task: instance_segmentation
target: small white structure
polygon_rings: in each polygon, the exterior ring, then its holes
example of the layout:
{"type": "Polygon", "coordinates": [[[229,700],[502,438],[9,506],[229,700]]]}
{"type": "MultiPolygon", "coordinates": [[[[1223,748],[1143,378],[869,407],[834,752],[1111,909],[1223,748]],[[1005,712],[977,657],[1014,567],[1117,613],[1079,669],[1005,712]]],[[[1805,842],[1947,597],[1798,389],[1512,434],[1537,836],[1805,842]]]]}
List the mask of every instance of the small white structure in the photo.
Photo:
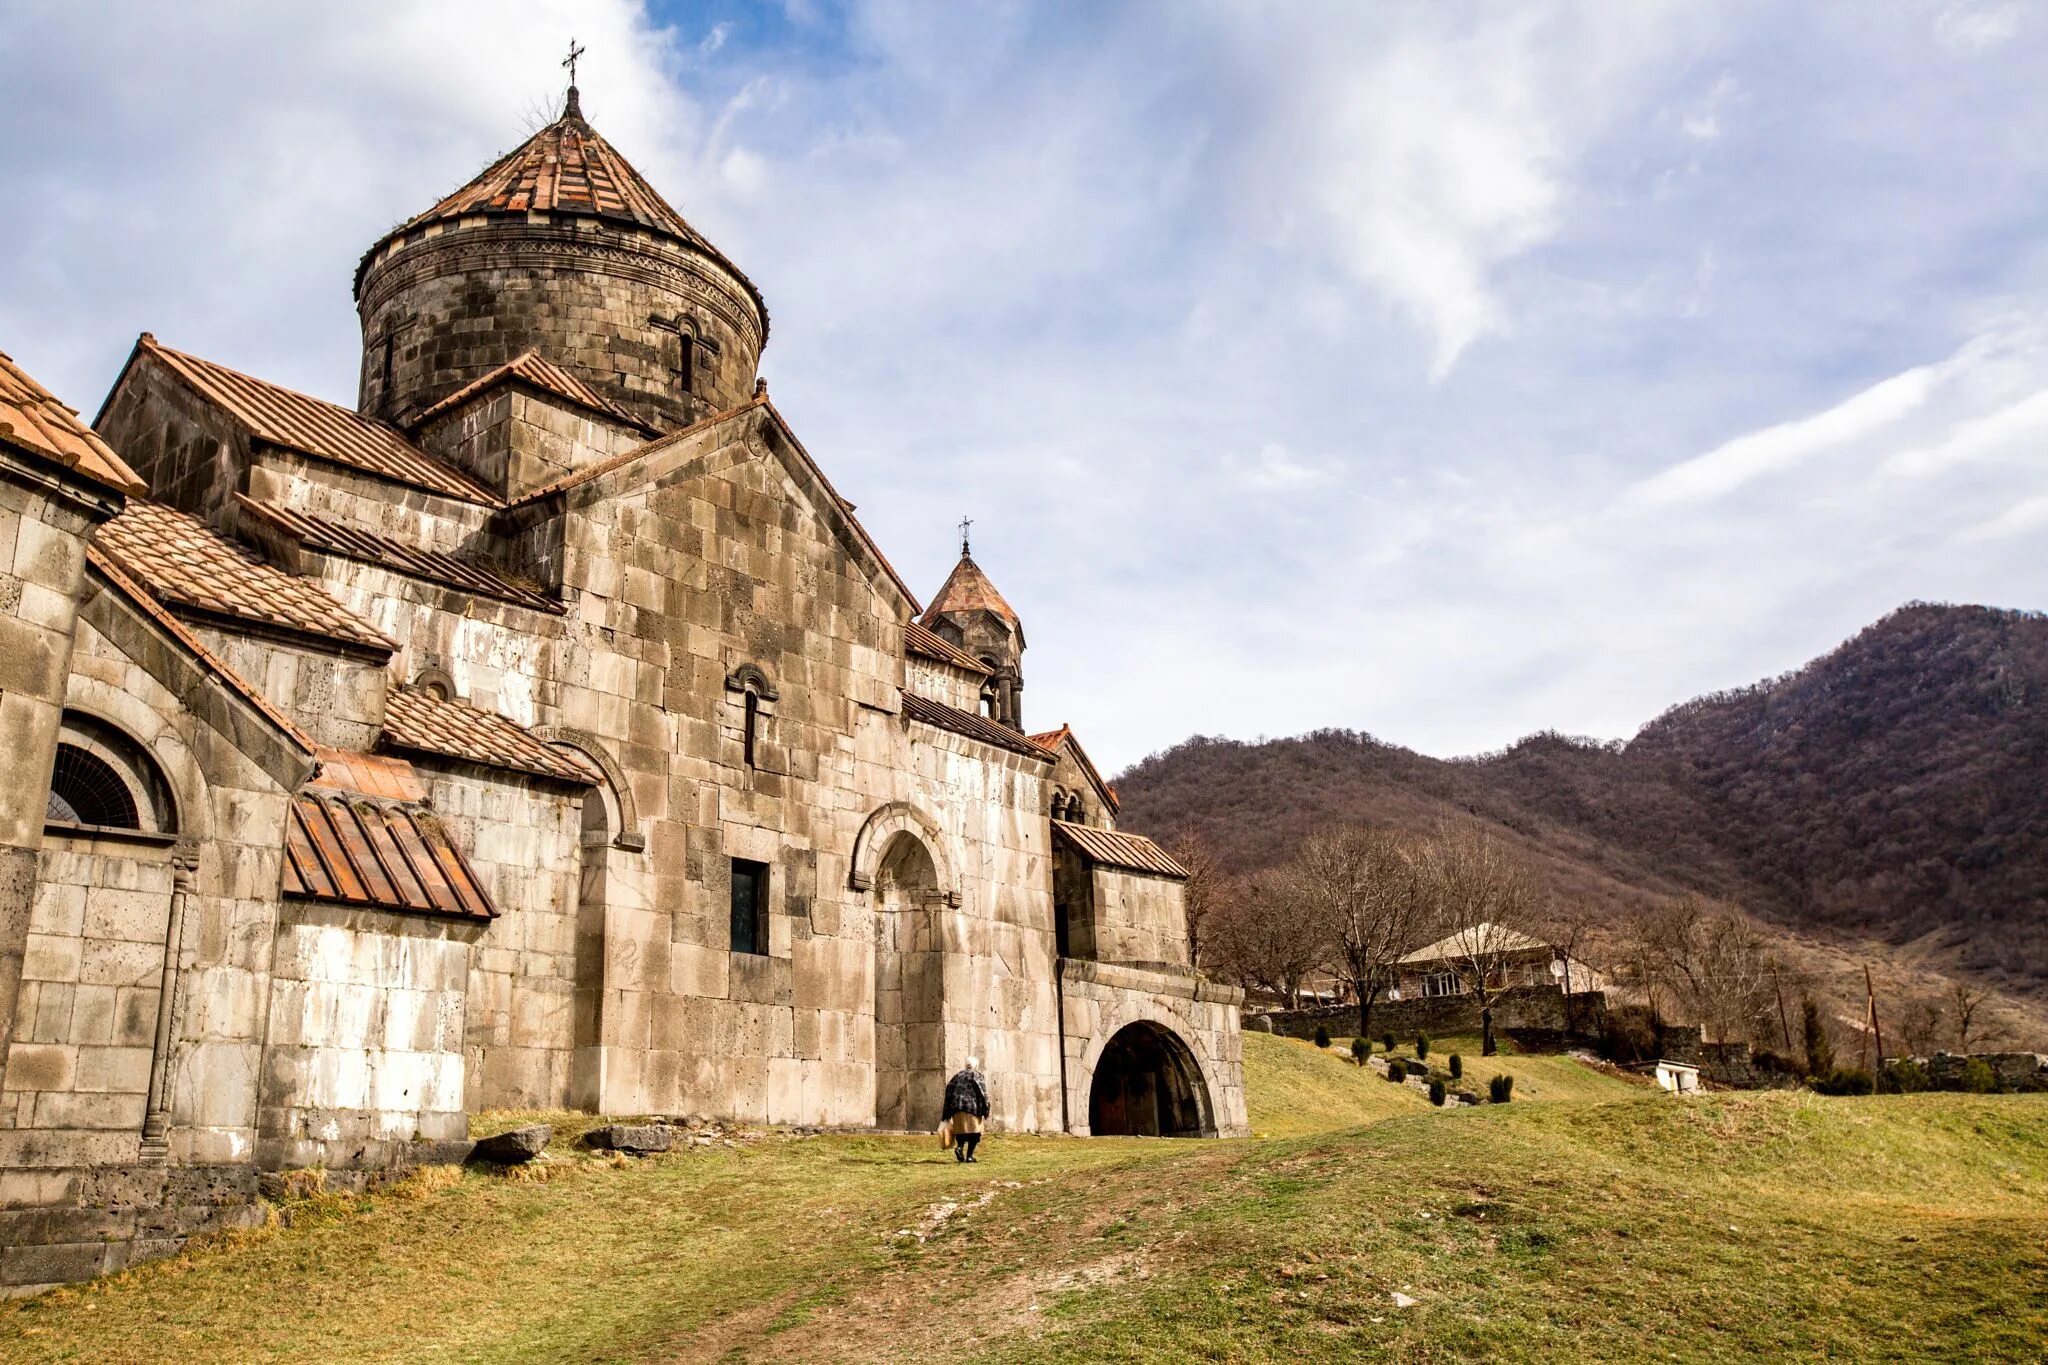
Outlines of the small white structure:
{"type": "Polygon", "coordinates": [[[1675,1094],[1693,1094],[1699,1092],[1699,1068],[1691,1065],[1661,1060],[1656,1064],[1655,1079],[1659,1087],[1675,1094]]]}

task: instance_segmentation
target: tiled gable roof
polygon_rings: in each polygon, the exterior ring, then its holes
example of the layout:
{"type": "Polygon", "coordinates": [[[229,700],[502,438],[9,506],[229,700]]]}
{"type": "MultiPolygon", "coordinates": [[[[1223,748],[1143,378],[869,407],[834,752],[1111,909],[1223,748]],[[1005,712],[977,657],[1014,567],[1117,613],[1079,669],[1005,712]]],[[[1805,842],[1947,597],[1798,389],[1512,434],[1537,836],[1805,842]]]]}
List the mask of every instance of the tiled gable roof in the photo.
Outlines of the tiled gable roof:
{"type": "Polygon", "coordinates": [[[529,348],[518,356],[443,398],[411,420],[410,428],[416,432],[443,413],[457,408],[472,398],[504,383],[523,382],[592,411],[613,422],[645,431],[646,427],[564,368],[544,359],[537,350],[529,348]]]}
{"type": "Polygon", "coordinates": [[[1077,764],[1096,787],[1113,810],[1120,809],[1120,801],[1114,787],[1103,779],[1070,727],[1064,724],[1059,730],[1029,736],[1032,742],[1055,754],[1063,743],[1070,745],[1077,764]]]}
{"type": "Polygon", "coordinates": [[[4,354],[0,352],[0,441],[23,448],[124,494],[137,495],[147,492],[145,483],[72,409],[58,400],[4,354]]]}
{"type": "Polygon", "coordinates": [[[1185,880],[1190,874],[1188,869],[1153,841],[1141,835],[1061,821],[1052,821],[1054,837],[1096,863],[1153,875],[1185,880]]]}
{"type": "Polygon", "coordinates": [[[904,714],[909,718],[1048,763],[1052,761],[1051,756],[1021,733],[995,721],[906,691],[901,697],[904,714]]]}
{"type": "Polygon", "coordinates": [[[471,865],[432,811],[419,803],[386,801],[317,784],[302,789],[293,800],[288,819],[281,891],[287,897],[487,921],[499,913],[471,865]]]}
{"type": "Polygon", "coordinates": [[[110,559],[97,544],[87,548],[88,563],[156,625],[174,639],[219,680],[306,753],[315,753],[316,743],[279,708],[214,653],[152,595],[110,559]]]}
{"type": "Polygon", "coordinates": [[[444,756],[493,767],[509,769],[585,785],[596,785],[602,777],[568,751],[549,744],[509,719],[454,700],[440,698],[422,689],[394,688],[387,693],[383,745],[444,756]]]}
{"type": "Polygon", "coordinates": [[[641,228],[680,241],[717,260],[743,284],[762,313],[765,340],[767,319],[765,302],[752,282],[688,222],[583,118],[577,93],[572,88],[563,116],[493,163],[437,204],[384,235],[366,254],[356,276],[359,290],[364,269],[386,242],[434,223],[455,221],[473,215],[519,215],[536,212],[590,216],[641,228]]]}
{"type": "Polygon", "coordinates": [[[281,387],[161,345],[147,332],[138,340],[138,353],[154,356],[205,397],[217,404],[259,440],[383,478],[472,503],[494,506],[501,500],[473,478],[414,445],[395,427],[365,417],[349,409],[281,387]]]}
{"type": "Polygon", "coordinates": [[[274,505],[259,503],[238,493],[238,503],[253,515],[263,518],[308,548],[357,560],[475,594],[558,615],[565,611],[563,604],[543,594],[533,585],[519,582],[501,571],[438,551],[422,549],[338,523],[274,505]]]}
{"type": "Polygon", "coordinates": [[[1016,627],[1020,618],[973,559],[964,553],[922,617],[928,624],[945,614],[984,610],[991,612],[1016,627]]]}
{"type": "Polygon", "coordinates": [[[1549,951],[1550,945],[1519,931],[1489,922],[1471,926],[1409,953],[1397,960],[1402,965],[1422,964],[1475,955],[1492,956],[1508,953],[1549,951]]]}
{"type": "Polygon", "coordinates": [[[101,553],[153,594],[175,607],[389,654],[396,645],[314,583],[279,570],[216,534],[195,518],[160,504],[131,498],[124,510],[100,529],[95,544],[101,553]]]}
{"type": "Polygon", "coordinates": [[[916,621],[911,621],[905,624],[905,645],[906,651],[984,676],[990,675],[993,671],[978,659],[959,648],[916,621]]]}

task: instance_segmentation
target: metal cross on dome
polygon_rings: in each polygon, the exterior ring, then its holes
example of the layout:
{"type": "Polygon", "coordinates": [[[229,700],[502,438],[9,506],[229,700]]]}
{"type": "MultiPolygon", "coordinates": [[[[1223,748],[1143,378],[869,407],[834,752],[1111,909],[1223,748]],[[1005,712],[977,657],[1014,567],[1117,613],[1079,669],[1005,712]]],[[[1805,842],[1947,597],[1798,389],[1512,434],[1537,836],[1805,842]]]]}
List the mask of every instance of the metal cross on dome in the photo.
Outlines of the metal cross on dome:
{"type": "Polygon", "coordinates": [[[569,71],[569,83],[573,88],[576,83],[576,63],[586,49],[571,38],[567,56],[562,65],[569,71]]]}
{"type": "Polygon", "coordinates": [[[969,529],[972,524],[972,518],[963,518],[959,525],[961,536],[961,553],[964,558],[969,555],[969,529]]]}

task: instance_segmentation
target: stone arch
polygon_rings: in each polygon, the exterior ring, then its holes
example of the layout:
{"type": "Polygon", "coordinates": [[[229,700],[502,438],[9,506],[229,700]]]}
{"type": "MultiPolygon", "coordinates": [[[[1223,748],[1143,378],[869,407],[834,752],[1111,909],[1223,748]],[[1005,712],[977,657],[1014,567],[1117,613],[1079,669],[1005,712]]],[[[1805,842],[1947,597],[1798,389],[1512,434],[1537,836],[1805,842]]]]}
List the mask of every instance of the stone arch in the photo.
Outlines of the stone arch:
{"type": "Polygon", "coordinates": [[[874,1121],[876,1128],[894,1131],[930,1131],[939,1122],[945,1077],[946,1038],[944,929],[939,911],[944,901],[932,846],[919,830],[899,829],[881,842],[874,882],[874,1121]]]}
{"type": "Polygon", "coordinates": [[[778,694],[766,672],[751,661],[741,663],[731,670],[725,680],[725,687],[730,691],[752,692],[762,700],[773,701],[778,699],[778,694]]]}
{"type": "Polygon", "coordinates": [[[964,900],[941,830],[933,819],[907,802],[892,802],[873,811],[856,836],[852,852],[849,883],[855,891],[868,892],[875,886],[884,855],[898,835],[911,834],[923,844],[934,866],[935,888],[948,907],[958,908],[964,900]]]}
{"type": "Polygon", "coordinates": [[[144,699],[95,679],[73,673],[67,688],[66,710],[87,717],[128,737],[155,765],[169,792],[172,820],[182,845],[206,839],[211,830],[211,813],[208,803],[209,784],[197,756],[181,734],[144,699]]]}
{"type": "Polygon", "coordinates": [[[1116,1031],[1097,1048],[1087,1083],[1090,1134],[1099,1136],[1118,1135],[1178,1137],[1214,1136],[1217,1132],[1212,1089],[1193,1048],[1174,1030],[1153,1020],[1136,1020],[1116,1031]]]}
{"type": "Polygon", "coordinates": [[[1206,1033],[1192,1027],[1174,1011],[1150,997],[1128,997],[1104,1013],[1100,1025],[1080,1060],[1069,1071],[1069,1125],[1072,1130],[1092,1132],[1092,1124],[1083,1130],[1082,1121],[1090,1117],[1096,1078],[1104,1056],[1115,1039],[1134,1027],[1145,1027],[1171,1039],[1185,1052],[1184,1061],[1193,1068],[1190,1081],[1199,1115],[1199,1131],[1193,1135],[1212,1137],[1219,1135],[1218,1108],[1220,1064],[1210,1053],[1206,1033]]]}
{"type": "MultiPolygon", "coordinates": [[[[646,838],[640,827],[635,800],[624,770],[600,738],[586,731],[558,726],[536,726],[531,732],[547,743],[572,750],[589,760],[603,774],[604,780],[597,788],[605,818],[609,825],[612,845],[623,850],[636,852],[645,850],[646,838]]],[[[591,828],[586,819],[586,833],[591,828]]]]}
{"type": "Polygon", "coordinates": [[[444,700],[459,700],[462,695],[454,677],[447,670],[436,667],[424,667],[416,673],[410,685],[410,689],[430,692],[444,700]]]}

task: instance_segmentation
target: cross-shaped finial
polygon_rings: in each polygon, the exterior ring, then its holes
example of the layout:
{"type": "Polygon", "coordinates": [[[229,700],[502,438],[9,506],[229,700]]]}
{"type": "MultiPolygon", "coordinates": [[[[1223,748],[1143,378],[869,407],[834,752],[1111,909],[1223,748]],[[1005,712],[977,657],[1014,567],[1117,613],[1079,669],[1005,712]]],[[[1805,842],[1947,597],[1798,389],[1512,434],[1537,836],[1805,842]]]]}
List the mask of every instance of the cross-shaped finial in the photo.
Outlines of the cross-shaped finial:
{"type": "Polygon", "coordinates": [[[963,557],[967,557],[969,553],[969,529],[972,524],[972,518],[963,518],[959,525],[961,536],[961,553],[963,557]]]}
{"type": "Polygon", "coordinates": [[[569,83],[572,88],[576,85],[576,63],[586,49],[571,38],[567,57],[561,65],[569,71],[569,83]]]}

